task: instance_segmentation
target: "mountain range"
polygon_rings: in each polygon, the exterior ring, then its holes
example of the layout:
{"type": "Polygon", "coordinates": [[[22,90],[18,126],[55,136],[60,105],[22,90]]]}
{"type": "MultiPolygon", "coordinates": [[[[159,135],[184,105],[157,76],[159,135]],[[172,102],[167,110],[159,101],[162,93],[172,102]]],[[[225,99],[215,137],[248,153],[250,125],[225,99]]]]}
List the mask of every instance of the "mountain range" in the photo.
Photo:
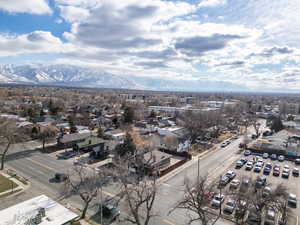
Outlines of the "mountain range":
{"type": "Polygon", "coordinates": [[[33,65],[20,65],[6,64],[4,65],[0,65],[0,83],[15,84],[40,85],[47,85],[77,87],[102,88],[115,88],[128,89],[172,91],[239,91],[244,90],[247,87],[228,82],[218,81],[189,80],[165,79],[141,76],[118,75],[109,73],[98,69],[62,64],[40,65],[41,64],[33,65]]]}

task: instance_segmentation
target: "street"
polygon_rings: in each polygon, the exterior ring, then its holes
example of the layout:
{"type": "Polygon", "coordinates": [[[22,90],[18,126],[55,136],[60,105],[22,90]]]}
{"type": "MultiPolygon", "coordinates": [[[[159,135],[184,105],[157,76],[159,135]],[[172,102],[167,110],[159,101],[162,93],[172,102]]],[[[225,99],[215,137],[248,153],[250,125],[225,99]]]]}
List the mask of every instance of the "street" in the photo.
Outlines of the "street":
{"type": "MultiPolygon", "coordinates": [[[[41,194],[44,194],[58,201],[61,185],[62,184],[49,182],[56,172],[67,172],[73,166],[71,161],[65,160],[58,160],[55,153],[46,154],[35,150],[29,150],[19,151],[20,148],[27,149],[34,149],[34,143],[27,143],[22,146],[14,146],[9,153],[7,159],[7,167],[16,170],[22,176],[30,180],[31,184],[30,188],[24,192],[12,198],[6,199],[3,205],[1,203],[0,210],[22,201],[32,198],[41,194]]],[[[185,224],[188,219],[186,213],[182,210],[175,210],[173,213],[169,214],[170,211],[183,196],[184,190],[184,180],[187,178],[194,182],[197,178],[198,172],[198,159],[196,157],[183,166],[183,168],[179,168],[170,174],[160,180],[158,188],[158,193],[154,207],[154,212],[157,216],[152,220],[152,224],[185,224]]],[[[226,147],[217,149],[205,155],[199,159],[199,173],[201,177],[208,174],[211,179],[224,171],[230,163],[236,160],[240,156],[236,154],[240,138],[226,147]]],[[[63,203],[68,203],[75,208],[81,208],[81,200],[75,196],[63,201],[63,203]]],[[[113,196],[119,191],[115,188],[109,187],[104,189],[104,194],[113,196]]],[[[93,214],[96,209],[91,207],[89,214],[93,214]]]]}

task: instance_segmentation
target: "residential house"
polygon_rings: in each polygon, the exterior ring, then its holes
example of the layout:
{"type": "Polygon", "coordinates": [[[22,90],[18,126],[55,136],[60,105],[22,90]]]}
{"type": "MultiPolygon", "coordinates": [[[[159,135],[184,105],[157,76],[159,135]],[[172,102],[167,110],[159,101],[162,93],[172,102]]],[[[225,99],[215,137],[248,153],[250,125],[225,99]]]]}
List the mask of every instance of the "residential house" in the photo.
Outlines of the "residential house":
{"type": "Polygon", "coordinates": [[[73,147],[74,144],[84,141],[88,136],[91,136],[91,133],[72,133],[74,134],[70,134],[60,135],[57,139],[57,146],[65,148],[72,147],[73,147]]]}
{"type": "Polygon", "coordinates": [[[102,152],[108,150],[108,146],[104,145],[106,144],[106,141],[102,139],[95,136],[87,136],[83,141],[75,143],[73,146],[73,150],[76,151],[88,151],[88,152],[92,151],[97,152],[95,153],[102,152]]]}
{"type": "Polygon", "coordinates": [[[156,150],[155,150],[143,154],[143,161],[145,169],[148,174],[153,175],[156,173],[158,173],[158,174],[165,169],[166,169],[170,166],[171,162],[171,159],[172,155],[156,150]]]}
{"type": "Polygon", "coordinates": [[[119,129],[115,129],[111,130],[105,131],[105,134],[114,140],[119,141],[117,142],[122,142],[124,139],[126,135],[126,132],[123,131],[119,129]]]}

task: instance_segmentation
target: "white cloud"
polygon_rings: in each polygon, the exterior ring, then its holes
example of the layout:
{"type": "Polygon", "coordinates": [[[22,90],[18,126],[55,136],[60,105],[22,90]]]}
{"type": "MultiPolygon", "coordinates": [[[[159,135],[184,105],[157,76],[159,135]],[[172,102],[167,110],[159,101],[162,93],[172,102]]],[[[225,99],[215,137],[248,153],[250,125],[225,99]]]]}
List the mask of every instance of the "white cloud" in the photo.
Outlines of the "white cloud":
{"type": "Polygon", "coordinates": [[[78,7],[72,6],[59,6],[59,7],[61,11],[61,17],[65,19],[66,21],[71,23],[76,22],[82,21],[86,19],[89,15],[89,11],[86,9],[78,7]]]}
{"type": "Polygon", "coordinates": [[[198,5],[198,7],[217,7],[215,6],[225,5],[227,2],[227,0],[202,0],[198,5]]]}
{"type": "Polygon", "coordinates": [[[36,53],[63,52],[65,47],[67,50],[67,46],[64,46],[60,39],[54,36],[50,32],[40,31],[36,31],[28,34],[18,35],[0,35],[0,56],[12,56],[20,54],[32,53],[36,53]]]}
{"type": "Polygon", "coordinates": [[[0,7],[0,11],[1,9],[10,13],[21,13],[40,14],[48,14],[52,13],[52,11],[45,0],[1,0],[0,7]]]}

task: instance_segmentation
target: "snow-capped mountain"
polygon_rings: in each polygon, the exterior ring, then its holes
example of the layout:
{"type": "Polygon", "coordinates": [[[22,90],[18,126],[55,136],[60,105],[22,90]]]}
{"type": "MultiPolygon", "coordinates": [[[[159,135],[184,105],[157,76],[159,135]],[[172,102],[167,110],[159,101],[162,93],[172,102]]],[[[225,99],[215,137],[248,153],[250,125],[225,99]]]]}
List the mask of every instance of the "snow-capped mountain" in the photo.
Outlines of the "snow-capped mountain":
{"type": "Polygon", "coordinates": [[[0,82],[3,83],[31,84],[43,85],[57,85],[70,86],[93,87],[99,87],[122,88],[141,88],[131,80],[127,79],[124,77],[118,76],[93,69],[68,65],[25,65],[17,66],[9,64],[10,65],[0,65],[0,82]]]}
{"type": "Polygon", "coordinates": [[[59,64],[55,65],[16,65],[8,64],[6,65],[0,65],[0,83],[23,84],[48,85],[55,85],[66,86],[83,87],[106,88],[142,89],[147,90],[163,90],[186,91],[218,91],[241,90],[245,88],[235,84],[227,82],[201,81],[202,80],[169,80],[138,76],[126,76],[116,75],[95,69],[76,66],[59,64]]]}

